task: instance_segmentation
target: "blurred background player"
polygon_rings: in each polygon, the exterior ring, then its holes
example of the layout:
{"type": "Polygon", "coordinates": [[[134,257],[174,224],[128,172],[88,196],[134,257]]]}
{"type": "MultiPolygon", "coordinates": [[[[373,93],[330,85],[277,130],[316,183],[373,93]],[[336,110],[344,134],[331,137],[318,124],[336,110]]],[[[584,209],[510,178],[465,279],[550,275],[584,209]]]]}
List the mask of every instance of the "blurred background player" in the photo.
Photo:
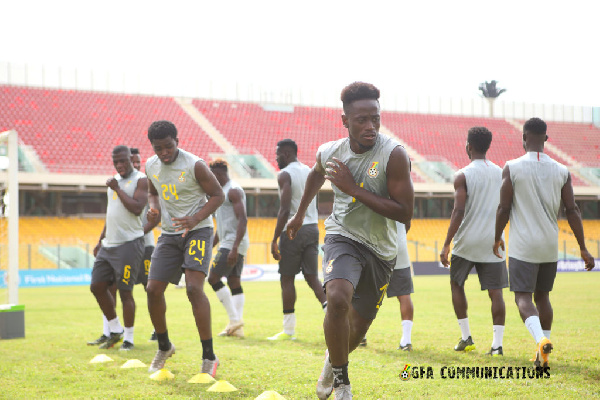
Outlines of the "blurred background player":
{"type": "Polygon", "coordinates": [[[328,304],[324,324],[324,330],[327,347],[323,369],[317,384],[317,398],[326,399],[335,388],[336,399],[351,399],[352,395],[348,372],[348,356],[359,344],[375,318],[388,286],[397,254],[397,230],[395,222],[409,223],[413,215],[414,197],[408,154],[397,142],[379,133],[380,119],[379,90],[370,83],[354,82],[343,89],[341,96],[343,107],[342,121],[349,137],[320,145],[315,165],[308,176],[305,189],[296,215],[288,222],[287,233],[291,240],[295,238],[301,226],[307,209],[326,179],[331,182],[335,197],[332,213],[325,222],[326,232],[323,263],[324,282],[328,304]]]}
{"type": "Polygon", "coordinates": [[[464,284],[472,268],[476,268],[482,291],[487,289],[490,298],[493,323],[493,341],[488,355],[496,356],[503,355],[503,337],[505,321],[505,306],[501,289],[508,287],[508,275],[504,256],[499,260],[490,249],[494,242],[494,228],[495,214],[500,197],[500,187],[502,183],[502,169],[485,158],[492,141],[492,134],[486,127],[472,127],[468,132],[466,151],[471,163],[456,173],[454,180],[454,206],[446,238],[439,258],[445,267],[450,266],[450,280],[453,305],[461,332],[461,338],[453,350],[460,351],[471,351],[476,348],[471,335],[467,313],[468,305],[464,289],[464,284]],[[448,260],[451,242],[454,237],[454,245],[450,262],[448,260]]]}
{"type": "Polygon", "coordinates": [[[400,306],[402,334],[398,349],[404,351],[412,351],[411,335],[412,331],[414,309],[410,293],[414,293],[414,289],[407,246],[407,233],[410,228],[410,222],[406,225],[396,221],[398,236],[398,253],[395,266],[387,290],[387,298],[397,297],[400,306]]]}
{"type": "Polygon", "coordinates": [[[249,245],[249,238],[247,230],[246,198],[244,190],[234,181],[229,178],[228,165],[225,160],[217,159],[210,163],[210,168],[223,190],[225,198],[224,202],[217,210],[215,215],[217,227],[212,246],[220,245],[218,251],[214,258],[208,277],[208,281],[228,314],[229,324],[218,336],[229,336],[244,337],[243,328],[243,311],[245,298],[241,284],[241,277],[244,261],[249,245]],[[227,277],[228,287],[223,284],[222,277],[227,277]]]}
{"type": "MultiPolygon", "coordinates": [[[[140,267],[136,283],[140,283],[144,286],[144,290],[146,290],[148,277],[151,261],[151,257],[155,247],[155,240],[153,230],[158,224],[159,221],[149,222],[147,216],[149,206],[148,203],[141,214],[145,237],[144,235],[145,245],[143,263],[140,267]]],[[[131,148],[132,160],[132,164],[136,170],[141,171],[141,156],[138,148],[131,148]]],[[[155,341],[157,340],[155,331],[154,330],[150,337],[150,341],[155,341]]]]}
{"type": "MultiPolygon", "coordinates": [[[[412,332],[414,308],[410,294],[414,293],[414,289],[407,246],[407,232],[406,225],[396,221],[398,236],[398,252],[394,269],[391,276],[389,285],[387,289],[387,298],[397,297],[400,305],[402,332],[400,343],[398,349],[404,351],[412,351],[411,333],[412,332]]],[[[359,345],[363,347],[367,345],[367,340],[365,336],[362,340],[359,345]]],[[[408,226],[410,229],[410,222],[408,226]]]]}
{"type": "Polygon", "coordinates": [[[280,205],[271,248],[273,258],[279,261],[279,268],[283,307],[283,331],[267,339],[276,340],[294,339],[296,322],[295,311],[296,294],[294,278],[301,270],[307,283],[325,310],[327,305],[325,293],[318,277],[318,246],[319,240],[317,200],[313,198],[303,215],[302,225],[293,241],[288,238],[286,234],[282,234],[289,218],[296,214],[304,190],[307,177],[311,169],[297,160],[297,145],[292,139],[285,139],[277,143],[276,154],[276,161],[281,171],[278,175],[280,205]]]}
{"type": "Polygon", "coordinates": [[[178,147],[177,129],[173,123],[164,120],[152,122],[148,130],[148,138],[156,155],[147,160],[146,171],[149,177],[148,186],[150,207],[147,220],[155,224],[160,217],[162,231],[152,258],[147,287],[148,305],[150,316],[156,332],[159,348],[149,368],[149,372],[154,372],[163,368],[166,360],[175,353],[175,347],[169,340],[166,321],[166,303],[164,293],[169,282],[178,284],[183,270],[186,276],[186,289],[203,349],[201,372],[215,376],[219,361],[213,350],[210,309],[210,303],[203,289],[211,258],[213,234],[212,215],[222,203],[224,198],[222,189],[214,175],[202,159],[178,147]]]}
{"type": "Polygon", "coordinates": [[[537,344],[535,356],[533,360],[538,367],[547,367],[549,362],[549,354],[554,348],[550,340],[553,312],[549,297],[556,276],[558,256],[558,228],[557,219],[561,200],[564,205],[567,220],[577,240],[586,271],[594,268],[594,259],[586,248],[581,214],[574,198],[571,176],[567,168],[544,153],[544,144],[548,137],[546,123],[538,118],[531,118],[523,125],[523,144],[526,154],[518,159],[507,161],[502,174],[502,185],[500,195],[500,204],[497,211],[493,251],[500,258],[499,249],[504,250],[504,241],[501,235],[510,218],[509,239],[509,255],[510,289],[515,295],[515,300],[522,319],[537,344]]]}
{"type": "Polygon", "coordinates": [[[130,351],[134,346],[135,301],[132,292],[143,257],[144,247],[144,235],[141,214],[147,203],[148,195],[147,190],[148,186],[146,176],[133,167],[129,148],[125,146],[116,146],[111,154],[117,174],[106,182],[108,199],[105,225],[94,251],[95,260],[92,272],[91,289],[109,325],[110,335],[99,348],[110,348],[124,338],[120,350],[130,351]],[[120,295],[123,309],[124,328],[122,327],[116,314],[114,296],[107,290],[115,281],[120,295]]]}

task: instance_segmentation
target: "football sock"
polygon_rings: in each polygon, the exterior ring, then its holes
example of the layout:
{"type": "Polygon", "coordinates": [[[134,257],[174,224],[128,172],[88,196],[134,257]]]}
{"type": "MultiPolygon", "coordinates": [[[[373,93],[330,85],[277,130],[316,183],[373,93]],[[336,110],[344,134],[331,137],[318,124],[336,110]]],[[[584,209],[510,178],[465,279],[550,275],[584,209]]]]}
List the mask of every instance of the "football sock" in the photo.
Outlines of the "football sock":
{"type": "Polygon", "coordinates": [[[504,325],[493,325],[493,341],[491,346],[493,349],[497,349],[497,348],[502,346],[503,344],[504,325]]]}
{"type": "Polygon", "coordinates": [[[461,330],[462,340],[467,340],[469,336],[471,336],[469,325],[468,317],[463,319],[458,319],[458,323],[461,330]]]}
{"type": "Polygon", "coordinates": [[[402,328],[403,332],[402,337],[400,343],[401,346],[406,346],[406,345],[411,343],[411,332],[413,324],[413,321],[409,320],[402,320],[402,328]]]}
{"type": "Polygon", "coordinates": [[[334,388],[339,386],[342,384],[348,385],[350,384],[348,374],[348,363],[345,364],[341,366],[332,366],[332,369],[334,378],[334,382],[333,384],[334,388]]]}
{"type": "Polygon", "coordinates": [[[108,321],[109,328],[111,333],[121,333],[123,332],[123,328],[120,323],[119,320],[118,316],[113,319],[108,321]]]}
{"type": "Polygon", "coordinates": [[[289,335],[294,335],[295,333],[296,319],[294,311],[296,310],[293,309],[289,310],[284,310],[283,323],[283,332],[289,335]]]}
{"type": "Polygon", "coordinates": [[[240,292],[238,293],[233,293],[233,292],[238,290],[236,289],[232,290],[232,301],[238,317],[239,321],[243,321],[243,312],[245,300],[245,296],[243,292],[242,293],[241,288],[239,288],[240,292]]]}
{"type": "Polygon", "coordinates": [[[536,344],[539,343],[544,335],[540,322],[539,317],[534,315],[527,318],[524,323],[536,342],[536,344]]]}
{"type": "Polygon", "coordinates": [[[550,339],[551,330],[543,330],[543,335],[548,339],[550,339]]]}
{"type": "Polygon", "coordinates": [[[203,359],[207,359],[212,361],[216,358],[214,353],[213,350],[213,342],[212,337],[211,339],[205,340],[201,340],[202,347],[203,351],[203,355],[202,357],[203,359]]]}
{"type": "Polygon", "coordinates": [[[159,350],[163,351],[167,351],[171,348],[171,344],[169,340],[168,334],[168,330],[163,333],[157,333],[158,344],[159,350]]]}
{"type": "Polygon", "coordinates": [[[127,341],[133,344],[134,342],[134,327],[124,327],[124,341],[127,341]]]}
{"type": "Polygon", "coordinates": [[[103,334],[108,337],[109,335],[110,337],[110,329],[107,318],[103,314],[103,334]]]}

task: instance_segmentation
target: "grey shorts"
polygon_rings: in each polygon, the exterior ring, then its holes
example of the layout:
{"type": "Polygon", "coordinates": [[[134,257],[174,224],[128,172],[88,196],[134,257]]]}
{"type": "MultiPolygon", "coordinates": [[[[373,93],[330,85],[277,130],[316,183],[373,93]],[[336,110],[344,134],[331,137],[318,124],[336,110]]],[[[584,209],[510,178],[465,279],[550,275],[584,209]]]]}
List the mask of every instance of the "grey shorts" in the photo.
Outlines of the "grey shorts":
{"type": "Polygon", "coordinates": [[[235,265],[232,266],[228,266],[227,259],[230,253],[230,249],[223,248],[219,248],[212,262],[210,272],[217,275],[221,277],[227,277],[231,276],[240,277],[243,269],[244,260],[244,256],[238,253],[237,261],[235,265]]]}
{"type": "Polygon", "coordinates": [[[142,237],[115,247],[101,247],[94,262],[91,279],[91,283],[104,282],[111,284],[116,282],[118,290],[133,290],[140,266],[144,253],[144,238],[142,237]]]}
{"type": "Polygon", "coordinates": [[[450,275],[450,279],[462,287],[467,279],[472,268],[475,267],[477,272],[482,290],[502,289],[508,287],[508,274],[505,261],[489,263],[480,263],[472,262],[461,257],[460,256],[452,255],[451,260],[450,275]]]}
{"type": "Polygon", "coordinates": [[[388,261],[381,260],[372,251],[362,244],[340,235],[325,235],[323,264],[324,286],[325,290],[328,282],[335,279],[344,279],[352,283],[354,290],[352,304],[355,310],[364,318],[372,321],[376,316],[385,295],[395,263],[395,259],[388,261]]]}
{"type": "Polygon", "coordinates": [[[557,262],[545,263],[539,263],[539,264],[522,261],[509,256],[510,284],[510,291],[517,292],[523,292],[532,293],[536,291],[549,292],[552,290],[557,271],[557,262]]]}
{"type": "Polygon", "coordinates": [[[319,235],[318,224],[308,224],[302,226],[298,231],[296,236],[292,241],[288,238],[285,232],[280,236],[279,247],[281,258],[279,262],[279,274],[284,275],[293,276],[302,271],[304,275],[316,275],[318,272],[318,249],[319,235]]]}
{"type": "Polygon", "coordinates": [[[191,231],[183,238],[180,234],[174,235],[169,235],[161,234],[158,239],[156,247],[152,255],[150,271],[148,279],[178,284],[184,269],[188,269],[202,272],[207,276],[212,253],[213,230],[211,227],[207,227],[191,231]]]}
{"type": "Polygon", "coordinates": [[[408,268],[394,269],[387,290],[387,298],[408,295],[415,292],[414,291],[412,276],[410,267],[408,268]]]}
{"type": "Polygon", "coordinates": [[[154,246],[147,246],[144,250],[144,254],[142,262],[138,270],[138,274],[136,278],[136,284],[143,284],[145,287],[147,284],[148,276],[150,268],[151,262],[151,257],[154,250],[154,246]]]}

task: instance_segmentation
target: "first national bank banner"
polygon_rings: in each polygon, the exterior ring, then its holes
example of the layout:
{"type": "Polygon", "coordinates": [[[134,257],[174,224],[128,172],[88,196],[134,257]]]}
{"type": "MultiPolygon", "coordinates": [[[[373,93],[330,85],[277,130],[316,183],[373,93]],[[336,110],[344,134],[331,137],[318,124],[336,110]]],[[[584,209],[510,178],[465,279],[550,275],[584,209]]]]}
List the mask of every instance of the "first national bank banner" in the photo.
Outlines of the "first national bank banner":
{"type": "MultiPolygon", "coordinates": [[[[38,270],[19,270],[19,287],[73,286],[76,285],[89,285],[91,282],[91,268],[82,268],[78,269],[60,269],[38,270]]],[[[279,280],[278,268],[278,264],[260,264],[256,265],[245,265],[242,274],[242,281],[270,281],[279,280]]],[[[7,271],[0,271],[0,288],[6,288],[8,281],[8,275],[7,271]]],[[[301,274],[296,278],[303,279],[301,274]]]]}

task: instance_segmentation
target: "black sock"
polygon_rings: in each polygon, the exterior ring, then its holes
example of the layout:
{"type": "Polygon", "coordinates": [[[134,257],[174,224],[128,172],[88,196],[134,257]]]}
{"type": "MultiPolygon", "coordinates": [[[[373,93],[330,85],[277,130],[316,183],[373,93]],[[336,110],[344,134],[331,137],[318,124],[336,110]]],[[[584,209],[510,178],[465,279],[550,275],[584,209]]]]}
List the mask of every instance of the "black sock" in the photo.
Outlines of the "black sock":
{"type": "Polygon", "coordinates": [[[283,314],[290,314],[295,312],[295,309],[293,308],[291,309],[287,309],[287,310],[285,309],[283,310],[283,314]]]}
{"type": "Polygon", "coordinates": [[[212,361],[216,358],[214,353],[213,350],[213,342],[212,338],[208,340],[201,340],[202,347],[203,351],[203,355],[202,357],[203,359],[207,359],[212,361]]]}
{"type": "Polygon", "coordinates": [[[243,289],[241,286],[238,288],[231,289],[232,296],[236,295],[241,294],[243,293],[243,289]]]}
{"type": "Polygon", "coordinates": [[[168,330],[163,333],[157,333],[157,335],[159,350],[163,351],[167,351],[171,348],[171,344],[169,340],[168,334],[168,330]]]}
{"type": "Polygon", "coordinates": [[[348,374],[348,363],[345,364],[341,366],[332,366],[332,369],[334,377],[334,385],[333,383],[334,388],[339,386],[342,384],[348,385],[350,384],[348,374]]]}

